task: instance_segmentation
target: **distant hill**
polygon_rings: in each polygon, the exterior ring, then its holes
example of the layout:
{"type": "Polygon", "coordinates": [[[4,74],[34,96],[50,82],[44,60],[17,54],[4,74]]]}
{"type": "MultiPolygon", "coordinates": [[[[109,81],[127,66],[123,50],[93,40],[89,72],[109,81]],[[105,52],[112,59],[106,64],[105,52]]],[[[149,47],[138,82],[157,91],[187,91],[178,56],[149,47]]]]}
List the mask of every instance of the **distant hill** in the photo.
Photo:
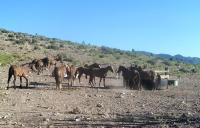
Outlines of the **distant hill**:
{"type": "Polygon", "coordinates": [[[167,54],[156,54],[156,56],[162,58],[170,60],[181,61],[186,63],[197,64],[195,63],[200,63],[200,58],[196,57],[185,57],[179,54],[174,56],[167,54]]]}
{"type": "Polygon", "coordinates": [[[136,51],[136,53],[141,54],[145,54],[143,55],[158,57],[158,58],[170,60],[183,62],[193,64],[199,64],[200,62],[200,58],[196,57],[186,57],[179,54],[178,54],[174,56],[167,54],[155,54],[150,52],[142,51],[136,51]]]}

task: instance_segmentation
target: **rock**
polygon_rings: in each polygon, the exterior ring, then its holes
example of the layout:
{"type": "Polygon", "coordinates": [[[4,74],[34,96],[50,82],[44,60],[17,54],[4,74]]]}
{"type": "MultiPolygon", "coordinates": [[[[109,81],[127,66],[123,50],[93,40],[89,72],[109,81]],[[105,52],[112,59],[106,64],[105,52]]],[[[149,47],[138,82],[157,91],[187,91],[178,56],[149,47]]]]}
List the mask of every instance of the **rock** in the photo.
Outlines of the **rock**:
{"type": "Polygon", "coordinates": [[[10,94],[7,92],[2,93],[5,95],[6,95],[10,94]]]}
{"type": "Polygon", "coordinates": [[[102,103],[99,103],[95,106],[100,108],[103,107],[102,103]]]}
{"type": "Polygon", "coordinates": [[[123,95],[127,94],[124,92],[119,93],[122,95],[123,95]]]}
{"type": "Polygon", "coordinates": [[[78,107],[74,108],[71,112],[73,114],[80,114],[81,113],[81,109],[78,107]]]}
{"type": "Polygon", "coordinates": [[[75,118],[76,123],[77,122],[80,122],[82,120],[79,118],[75,118]]]}
{"type": "Polygon", "coordinates": [[[43,121],[49,122],[50,120],[51,119],[45,118],[43,118],[43,121]]]}
{"type": "Polygon", "coordinates": [[[15,107],[16,105],[16,103],[14,103],[11,105],[15,107]]]}
{"type": "Polygon", "coordinates": [[[87,94],[86,97],[93,97],[89,94],[87,94]]]}

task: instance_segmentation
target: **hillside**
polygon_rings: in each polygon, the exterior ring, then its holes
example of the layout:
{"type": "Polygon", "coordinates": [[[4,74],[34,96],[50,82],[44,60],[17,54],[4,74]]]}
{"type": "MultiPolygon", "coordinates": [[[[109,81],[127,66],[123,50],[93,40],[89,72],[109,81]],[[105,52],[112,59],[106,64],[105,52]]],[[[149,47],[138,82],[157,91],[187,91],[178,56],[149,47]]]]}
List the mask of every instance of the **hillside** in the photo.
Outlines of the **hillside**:
{"type": "Polygon", "coordinates": [[[114,48],[104,47],[106,46],[99,47],[83,42],[81,43],[63,40],[58,39],[54,38],[50,38],[38,35],[32,35],[24,33],[9,31],[4,29],[0,29],[0,61],[1,65],[5,66],[8,64],[13,64],[20,63],[24,61],[30,61],[35,58],[40,58],[49,55],[49,54],[54,55],[60,55],[63,59],[63,61],[77,65],[82,65],[86,63],[91,63],[95,62],[102,63],[109,63],[115,66],[122,65],[130,66],[130,64],[135,64],[140,65],[147,68],[153,69],[162,70],[166,67],[169,67],[172,73],[182,73],[199,72],[200,67],[199,64],[190,64],[179,61],[175,59],[169,60],[171,59],[164,59],[160,56],[156,56],[153,54],[147,52],[127,51],[122,50],[114,48]]]}

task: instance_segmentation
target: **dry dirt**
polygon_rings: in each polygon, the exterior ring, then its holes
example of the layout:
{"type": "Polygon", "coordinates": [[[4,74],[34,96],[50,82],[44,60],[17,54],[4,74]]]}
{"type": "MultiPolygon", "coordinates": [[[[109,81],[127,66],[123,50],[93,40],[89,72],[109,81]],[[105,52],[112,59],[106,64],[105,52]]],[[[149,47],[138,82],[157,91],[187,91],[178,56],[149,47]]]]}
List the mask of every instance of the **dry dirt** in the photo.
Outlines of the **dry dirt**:
{"type": "MultiPolygon", "coordinates": [[[[200,127],[200,91],[200,77],[196,75],[187,75],[187,77],[180,78],[178,87],[170,86],[168,90],[155,90],[157,91],[145,90],[140,91],[134,90],[129,90],[122,88],[122,79],[106,79],[106,88],[101,87],[90,88],[85,78],[82,78],[82,84],[79,84],[77,79],[73,87],[67,87],[67,81],[64,82],[64,89],[60,91],[55,89],[55,82],[53,77],[49,76],[50,71],[45,71],[42,75],[30,74],[30,86],[27,88],[17,88],[15,91],[12,87],[8,90],[5,89],[7,85],[7,76],[8,68],[1,68],[0,71],[1,82],[0,99],[0,127],[17,127],[21,128],[36,127],[48,127],[52,128],[57,127],[135,127],[200,127]]],[[[17,81],[17,85],[19,85],[19,78],[17,81]]],[[[12,80],[10,85],[13,85],[12,80]]]]}

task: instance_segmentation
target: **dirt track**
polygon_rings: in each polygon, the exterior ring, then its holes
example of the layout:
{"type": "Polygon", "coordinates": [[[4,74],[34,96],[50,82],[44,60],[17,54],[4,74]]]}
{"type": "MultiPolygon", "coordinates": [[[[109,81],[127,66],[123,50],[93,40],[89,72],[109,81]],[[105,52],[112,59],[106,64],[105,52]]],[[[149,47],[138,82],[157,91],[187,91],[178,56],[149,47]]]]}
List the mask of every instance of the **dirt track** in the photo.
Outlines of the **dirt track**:
{"type": "MultiPolygon", "coordinates": [[[[86,81],[83,79],[83,84],[78,84],[78,80],[76,80],[75,87],[68,88],[66,82],[64,84],[65,88],[61,91],[55,90],[55,83],[54,78],[50,77],[47,72],[44,73],[40,76],[32,74],[30,78],[30,85],[28,89],[24,88],[15,90],[12,88],[5,90],[7,78],[7,70],[4,68],[0,75],[2,79],[0,94],[0,127],[49,127],[99,127],[103,126],[108,127],[127,127],[131,126],[152,127],[178,127],[176,126],[185,127],[198,127],[200,124],[200,85],[200,77],[188,75],[190,77],[185,77],[180,79],[178,88],[172,86],[167,90],[145,91],[127,90],[123,88],[121,79],[110,79],[106,80],[107,88],[90,88],[86,81]]],[[[19,79],[17,83],[19,86],[19,79]]],[[[11,81],[10,85],[13,85],[11,81]]]]}

